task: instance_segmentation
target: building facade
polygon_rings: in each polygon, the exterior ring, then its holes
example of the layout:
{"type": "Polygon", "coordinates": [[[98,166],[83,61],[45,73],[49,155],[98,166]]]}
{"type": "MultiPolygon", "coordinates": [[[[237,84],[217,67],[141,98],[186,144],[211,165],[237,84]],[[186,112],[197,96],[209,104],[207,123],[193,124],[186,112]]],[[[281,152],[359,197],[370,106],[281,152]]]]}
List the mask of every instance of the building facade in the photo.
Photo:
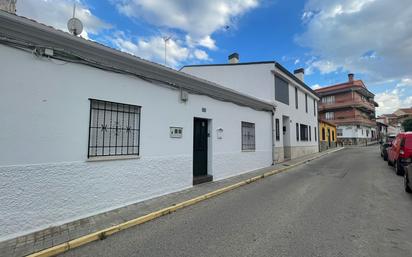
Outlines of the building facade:
{"type": "Polygon", "coordinates": [[[273,121],[274,105],[201,79],[141,59],[6,12],[0,12],[0,64],[1,68],[0,99],[0,179],[0,241],[68,222],[162,195],[192,187],[194,183],[210,180],[218,180],[272,165],[274,161],[273,155],[273,121]]]}
{"type": "Polygon", "coordinates": [[[323,151],[328,149],[337,147],[337,130],[336,125],[333,124],[324,120],[319,120],[319,151],[323,151]]]}
{"type": "Polygon", "coordinates": [[[378,105],[374,100],[374,94],[367,89],[362,80],[355,80],[353,74],[349,74],[347,82],[318,89],[315,91],[321,96],[321,101],[319,107],[319,118],[337,125],[337,135],[338,143],[341,143],[345,145],[355,145],[367,143],[368,141],[375,140],[377,135],[376,132],[375,109],[378,105]]]}
{"type": "Polygon", "coordinates": [[[182,67],[181,71],[220,84],[224,86],[251,96],[255,97],[264,101],[273,103],[276,107],[276,111],[274,115],[275,139],[275,161],[280,162],[302,156],[311,153],[318,152],[318,143],[317,139],[318,129],[318,116],[317,112],[319,99],[316,93],[304,83],[304,73],[303,69],[296,70],[294,75],[291,73],[280,64],[273,61],[263,62],[239,63],[239,55],[235,53],[229,57],[229,64],[194,65],[182,67]]]}

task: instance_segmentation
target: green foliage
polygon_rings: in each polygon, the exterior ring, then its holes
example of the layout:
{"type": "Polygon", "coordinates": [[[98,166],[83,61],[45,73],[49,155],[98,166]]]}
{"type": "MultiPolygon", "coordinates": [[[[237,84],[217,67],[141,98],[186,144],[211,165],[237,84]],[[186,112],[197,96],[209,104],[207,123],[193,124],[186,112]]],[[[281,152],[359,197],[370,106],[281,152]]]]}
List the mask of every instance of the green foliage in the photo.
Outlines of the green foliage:
{"type": "Polygon", "coordinates": [[[412,119],[408,119],[402,122],[402,127],[403,127],[405,132],[410,131],[412,131],[412,119]]]}

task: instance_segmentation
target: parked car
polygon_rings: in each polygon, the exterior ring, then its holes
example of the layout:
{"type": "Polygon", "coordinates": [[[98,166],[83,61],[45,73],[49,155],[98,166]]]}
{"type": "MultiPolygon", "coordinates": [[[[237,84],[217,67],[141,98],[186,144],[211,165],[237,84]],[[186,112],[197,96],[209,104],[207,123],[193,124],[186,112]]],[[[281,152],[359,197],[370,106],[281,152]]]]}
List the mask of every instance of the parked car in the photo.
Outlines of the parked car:
{"type": "Polygon", "coordinates": [[[390,135],[385,138],[385,139],[380,142],[380,154],[382,158],[383,156],[384,161],[387,161],[387,156],[388,156],[387,152],[387,148],[392,146],[392,143],[396,136],[394,135],[390,135]]]}
{"type": "Polygon", "coordinates": [[[403,168],[405,168],[404,179],[404,183],[405,191],[408,193],[412,193],[412,183],[410,179],[411,177],[412,179],[412,165],[408,165],[403,168]]]}
{"type": "Polygon", "coordinates": [[[402,176],[404,175],[404,166],[411,163],[412,153],[412,132],[403,132],[398,134],[392,144],[392,146],[387,148],[388,156],[388,165],[395,166],[396,174],[402,176]]]}

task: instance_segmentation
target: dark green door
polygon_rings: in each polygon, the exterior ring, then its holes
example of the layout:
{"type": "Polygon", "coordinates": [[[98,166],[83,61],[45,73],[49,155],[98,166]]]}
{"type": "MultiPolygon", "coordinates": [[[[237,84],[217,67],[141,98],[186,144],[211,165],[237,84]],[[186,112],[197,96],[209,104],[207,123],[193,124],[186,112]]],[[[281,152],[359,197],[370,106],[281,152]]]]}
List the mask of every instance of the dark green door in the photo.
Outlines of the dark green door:
{"type": "Polygon", "coordinates": [[[208,132],[208,120],[198,118],[194,118],[194,127],[193,150],[193,177],[203,176],[207,176],[207,160],[208,154],[207,156],[208,148],[207,150],[208,132]]]}

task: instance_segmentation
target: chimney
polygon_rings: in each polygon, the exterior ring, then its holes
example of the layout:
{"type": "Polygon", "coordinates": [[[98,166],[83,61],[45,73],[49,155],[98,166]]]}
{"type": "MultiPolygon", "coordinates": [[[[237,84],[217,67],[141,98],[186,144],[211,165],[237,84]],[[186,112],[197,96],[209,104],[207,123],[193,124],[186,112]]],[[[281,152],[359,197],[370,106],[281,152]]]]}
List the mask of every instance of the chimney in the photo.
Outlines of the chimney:
{"type": "Polygon", "coordinates": [[[231,53],[233,54],[229,55],[228,59],[230,64],[234,64],[239,63],[239,54],[237,53],[231,53]]]}
{"type": "Polygon", "coordinates": [[[2,10],[11,13],[15,14],[16,12],[16,4],[17,0],[0,0],[0,10],[2,10]]]}
{"type": "Polygon", "coordinates": [[[304,68],[298,68],[300,69],[296,69],[294,72],[295,76],[303,82],[304,82],[304,68]]]}
{"type": "Polygon", "coordinates": [[[354,74],[353,73],[349,73],[348,76],[348,78],[349,82],[353,82],[354,80],[354,74]]]}

